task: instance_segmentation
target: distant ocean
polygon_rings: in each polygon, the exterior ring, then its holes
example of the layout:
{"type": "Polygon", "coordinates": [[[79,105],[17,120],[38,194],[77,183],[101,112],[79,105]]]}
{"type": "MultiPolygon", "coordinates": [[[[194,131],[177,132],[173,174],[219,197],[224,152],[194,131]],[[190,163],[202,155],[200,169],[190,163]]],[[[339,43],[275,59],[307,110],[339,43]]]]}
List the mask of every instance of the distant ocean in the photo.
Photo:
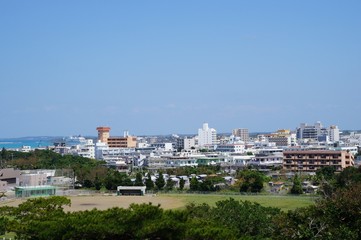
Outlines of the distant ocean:
{"type": "Polygon", "coordinates": [[[20,148],[23,146],[29,146],[32,148],[34,148],[52,146],[53,144],[58,138],[50,137],[26,137],[24,138],[11,138],[1,139],[0,137],[0,148],[11,149],[15,149],[20,148]]]}

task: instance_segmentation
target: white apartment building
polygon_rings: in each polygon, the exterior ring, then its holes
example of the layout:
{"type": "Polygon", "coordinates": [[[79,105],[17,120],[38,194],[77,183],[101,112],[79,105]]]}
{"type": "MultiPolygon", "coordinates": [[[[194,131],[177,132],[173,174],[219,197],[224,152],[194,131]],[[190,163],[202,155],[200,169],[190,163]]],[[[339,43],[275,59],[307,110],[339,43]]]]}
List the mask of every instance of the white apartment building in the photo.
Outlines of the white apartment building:
{"type": "Polygon", "coordinates": [[[103,160],[107,162],[111,162],[124,161],[125,158],[135,153],[135,148],[118,148],[110,147],[105,143],[98,141],[95,146],[95,158],[98,160],[103,160]]]}
{"type": "Polygon", "coordinates": [[[92,139],[86,139],[85,143],[82,145],[78,145],[77,148],[77,155],[80,156],[88,158],[95,159],[95,146],[92,139]]]}
{"type": "Polygon", "coordinates": [[[243,144],[223,144],[221,145],[217,145],[217,146],[216,150],[220,152],[224,152],[239,153],[244,153],[245,151],[245,145],[243,144]]]}
{"type": "Polygon", "coordinates": [[[340,132],[337,126],[335,125],[331,125],[328,130],[329,140],[332,142],[336,142],[340,141],[340,132]]]}
{"type": "Polygon", "coordinates": [[[213,145],[217,143],[217,133],[215,129],[213,128],[209,128],[208,123],[204,123],[202,129],[199,129],[198,132],[198,146],[201,147],[208,145],[213,145]]]}
{"type": "Polygon", "coordinates": [[[173,151],[173,147],[172,143],[154,143],[149,146],[159,150],[168,151],[173,151]]]}

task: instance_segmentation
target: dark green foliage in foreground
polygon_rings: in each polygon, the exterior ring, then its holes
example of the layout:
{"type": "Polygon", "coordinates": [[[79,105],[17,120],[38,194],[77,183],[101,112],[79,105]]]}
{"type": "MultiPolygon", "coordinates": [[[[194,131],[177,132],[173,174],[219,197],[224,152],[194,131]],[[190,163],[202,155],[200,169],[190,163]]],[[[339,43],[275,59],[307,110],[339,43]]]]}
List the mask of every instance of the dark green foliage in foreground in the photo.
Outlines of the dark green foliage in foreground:
{"type": "Polygon", "coordinates": [[[274,239],[348,239],[361,239],[361,184],[357,183],[347,188],[342,188],[338,189],[329,197],[317,201],[315,205],[305,208],[298,209],[294,211],[290,211],[284,215],[284,213],[277,216],[274,221],[277,226],[274,239]]]}
{"type": "Polygon", "coordinates": [[[207,205],[190,205],[184,210],[164,210],[158,206],[149,204],[131,205],[128,209],[114,208],[102,211],[94,209],[90,211],[82,211],[70,213],[64,212],[62,206],[70,204],[69,200],[64,197],[45,198],[31,199],[17,207],[6,207],[0,208],[0,213],[10,217],[0,223],[0,226],[4,226],[8,232],[15,232],[18,239],[239,239],[245,237],[265,237],[271,233],[270,229],[273,229],[273,224],[270,218],[279,213],[279,209],[262,207],[258,204],[248,202],[236,201],[232,199],[218,202],[216,207],[211,207],[207,205]]]}
{"type": "Polygon", "coordinates": [[[276,208],[266,207],[247,201],[238,201],[231,199],[217,202],[215,208],[205,204],[198,205],[192,204],[181,210],[166,210],[150,204],[131,205],[128,209],[114,208],[102,211],[94,209],[90,211],[68,212],[63,212],[63,206],[71,203],[66,197],[55,197],[31,199],[21,204],[17,207],[0,207],[0,233],[7,232],[13,232],[17,235],[17,239],[195,239],[306,239],[319,239],[336,240],[361,239],[361,187],[361,183],[354,183],[347,187],[338,189],[329,197],[317,200],[314,205],[285,213],[276,208]]]}

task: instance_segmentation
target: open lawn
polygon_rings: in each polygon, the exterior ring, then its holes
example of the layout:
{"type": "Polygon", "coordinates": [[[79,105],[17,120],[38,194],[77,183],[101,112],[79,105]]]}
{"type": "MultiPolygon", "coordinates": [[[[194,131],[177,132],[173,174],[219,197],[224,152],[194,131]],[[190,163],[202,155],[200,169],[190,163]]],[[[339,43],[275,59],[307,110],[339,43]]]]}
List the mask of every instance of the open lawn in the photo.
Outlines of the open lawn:
{"type": "MultiPolygon", "coordinates": [[[[115,195],[107,196],[103,195],[81,196],[70,196],[71,202],[71,207],[65,207],[65,211],[77,211],[90,210],[94,208],[101,210],[107,209],[113,207],[127,208],[132,203],[138,204],[151,202],[154,206],[160,204],[163,209],[179,209],[184,208],[187,204],[192,202],[196,204],[206,203],[214,207],[217,201],[228,199],[231,197],[237,200],[246,200],[259,203],[264,206],[277,207],[284,211],[292,210],[300,207],[304,207],[313,204],[314,198],[306,196],[286,196],[264,195],[230,195],[208,194],[159,194],[157,195],[135,196],[113,196],[115,195]]],[[[0,202],[0,206],[16,206],[25,200],[15,199],[10,201],[0,202]]]]}
{"type": "Polygon", "coordinates": [[[308,206],[314,203],[315,198],[307,196],[300,196],[278,195],[230,195],[208,194],[170,194],[168,195],[160,195],[163,197],[171,197],[180,200],[184,202],[184,204],[194,202],[192,203],[198,204],[205,203],[211,205],[209,206],[214,206],[217,201],[225,200],[230,198],[234,198],[236,200],[243,200],[243,201],[247,200],[252,202],[256,202],[264,206],[275,207],[279,208],[283,211],[293,210],[297,208],[304,207],[308,206]]]}

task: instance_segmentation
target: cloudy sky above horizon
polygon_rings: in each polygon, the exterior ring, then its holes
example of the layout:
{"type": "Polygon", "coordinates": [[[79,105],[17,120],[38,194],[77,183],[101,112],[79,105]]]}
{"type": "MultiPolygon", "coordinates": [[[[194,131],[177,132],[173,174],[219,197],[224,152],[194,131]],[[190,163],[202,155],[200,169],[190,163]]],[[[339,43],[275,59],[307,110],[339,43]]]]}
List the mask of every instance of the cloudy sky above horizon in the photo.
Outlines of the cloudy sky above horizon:
{"type": "Polygon", "coordinates": [[[294,129],[302,122],[312,124],[318,120],[327,125],[336,124],[341,129],[361,129],[360,89],[361,85],[361,1],[265,1],[87,1],[0,1],[0,97],[2,112],[0,119],[0,137],[90,135],[96,135],[95,127],[103,125],[111,126],[113,135],[121,135],[125,129],[136,135],[150,134],[196,133],[204,121],[220,132],[229,132],[235,128],[248,128],[252,131],[274,131],[281,128],[294,129]]]}

